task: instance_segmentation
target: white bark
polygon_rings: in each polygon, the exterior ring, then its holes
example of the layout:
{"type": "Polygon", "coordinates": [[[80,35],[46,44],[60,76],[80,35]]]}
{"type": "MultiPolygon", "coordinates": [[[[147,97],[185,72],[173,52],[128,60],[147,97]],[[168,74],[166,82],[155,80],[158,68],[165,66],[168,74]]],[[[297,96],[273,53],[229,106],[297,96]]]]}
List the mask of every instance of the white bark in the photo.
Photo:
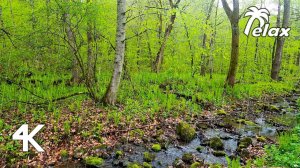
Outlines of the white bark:
{"type": "Polygon", "coordinates": [[[117,94],[121,79],[123,69],[125,50],[125,40],[126,36],[125,32],[126,22],[126,0],[117,0],[117,23],[116,44],[116,50],[114,66],[114,70],[109,87],[108,88],[104,98],[103,101],[107,104],[115,105],[117,98],[117,94]]]}

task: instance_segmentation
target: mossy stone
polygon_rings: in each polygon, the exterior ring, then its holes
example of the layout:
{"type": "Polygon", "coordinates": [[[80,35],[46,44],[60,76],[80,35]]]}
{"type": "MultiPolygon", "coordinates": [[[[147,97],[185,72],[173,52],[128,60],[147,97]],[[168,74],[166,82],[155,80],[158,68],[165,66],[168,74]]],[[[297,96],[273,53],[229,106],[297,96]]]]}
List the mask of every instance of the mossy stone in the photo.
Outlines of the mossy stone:
{"type": "Polygon", "coordinates": [[[185,122],[180,122],[176,127],[176,132],[180,139],[186,142],[190,142],[191,141],[195,138],[196,132],[194,128],[192,126],[185,122]]]}
{"type": "Polygon", "coordinates": [[[261,136],[257,138],[257,141],[260,142],[266,142],[266,138],[262,136],[261,136]]]}
{"type": "Polygon", "coordinates": [[[152,150],[156,152],[162,151],[161,150],[161,145],[159,144],[153,144],[152,146],[152,150]]]}
{"type": "Polygon", "coordinates": [[[189,167],[192,168],[199,168],[203,166],[204,165],[199,162],[195,162],[189,167]]]}
{"type": "Polygon", "coordinates": [[[104,160],[102,158],[96,157],[86,157],[84,160],[86,165],[91,166],[97,167],[101,167],[102,163],[103,165],[104,160]]]}
{"type": "Polygon", "coordinates": [[[152,154],[148,152],[144,152],[143,155],[143,160],[146,162],[152,162],[155,158],[155,154],[152,154]]]}
{"type": "Polygon", "coordinates": [[[213,151],[213,155],[218,157],[222,157],[226,155],[227,154],[223,151],[213,151]]]}
{"type": "Polygon", "coordinates": [[[146,162],[143,162],[143,168],[152,168],[152,165],[146,162]]]}
{"type": "Polygon", "coordinates": [[[193,163],[194,157],[195,156],[191,153],[185,153],[184,155],[183,153],[182,160],[183,161],[186,163],[193,163]]]}
{"type": "Polygon", "coordinates": [[[224,145],[222,141],[219,137],[214,137],[209,140],[209,145],[212,149],[217,150],[223,150],[224,149],[224,145]]]}
{"type": "Polygon", "coordinates": [[[221,109],[217,111],[216,114],[220,116],[224,116],[228,114],[227,113],[224,109],[221,109]]]}
{"type": "Polygon", "coordinates": [[[252,139],[250,137],[246,137],[242,139],[239,141],[238,151],[239,151],[244,148],[246,148],[252,144],[252,139]]]}
{"type": "Polygon", "coordinates": [[[117,150],[115,154],[116,158],[121,158],[119,157],[123,156],[124,152],[123,154],[123,151],[119,150],[118,151],[117,150]]]}
{"type": "Polygon", "coordinates": [[[127,168],[143,168],[137,163],[129,163],[127,166],[127,168]]]}
{"type": "Polygon", "coordinates": [[[199,152],[201,152],[204,148],[205,147],[199,146],[195,149],[199,152]]]}

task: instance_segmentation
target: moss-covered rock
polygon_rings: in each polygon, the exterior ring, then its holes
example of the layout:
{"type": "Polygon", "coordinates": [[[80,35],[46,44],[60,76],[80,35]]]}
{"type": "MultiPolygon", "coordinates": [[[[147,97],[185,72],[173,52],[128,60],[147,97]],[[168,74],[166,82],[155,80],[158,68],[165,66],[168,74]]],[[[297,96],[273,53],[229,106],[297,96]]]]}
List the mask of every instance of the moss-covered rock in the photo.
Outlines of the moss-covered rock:
{"type": "Polygon", "coordinates": [[[216,114],[220,116],[224,116],[228,114],[227,113],[224,109],[221,109],[217,111],[216,114]]]}
{"type": "Polygon", "coordinates": [[[97,167],[101,167],[102,163],[103,165],[104,160],[102,158],[96,157],[86,157],[84,160],[85,164],[89,166],[97,167]]]}
{"type": "Polygon", "coordinates": [[[241,151],[241,149],[246,148],[252,144],[252,139],[250,137],[246,137],[242,139],[241,139],[238,144],[238,151],[241,151]]]}
{"type": "Polygon", "coordinates": [[[152,154],[148,152],[144,152],[143,155],[143,160],[146,162],[152,162],[155,158],[155,154],[152,154]]]}
{"type": "Polygon", "coordinates": [[[189,167],[192,168],[199,168],[203,166],[204,165],[199,162],[195,162],[189,167]]]}
{"type": "Polygon", "coordinates": [[[226,155],[227,154],[223,151],[213,151],[213,155],[218,157],[222,157],[226,155]]]}
{"type": "Polygon", "coordinates": [[[238,118],[237,123],[244,124],[250,126],[255,126],[257,125],[253,122],[248,120],[243,119],[239,119],[238,118]]]}
{"type": "Polygon", "coordinates": [[[208,144],[212,149],[217,150],[223,150],[224,149],[224,145],[222,141],[219,137],[214,137],[209,140],[209,144],[208,144]]]}
{"type": "Polygon", "coordinates": [[[153,144],[151,148],[153,151],[157,152],[161,151],[161,145],[159,144],[153,144]]]}
{"type": "Polygon", "coordinates": [[[182,160],[183,161],[186,163],[190,163],[189,164],[193,163],[194,159],[194,155],[191,153],[185,153],[184,155],[183,153],[182,160]]]}
{"type": "Polygon", "coordinates": [[[137,163],[129,163],[127,166],[127,168],[143,168],[137,163]]]}
{"type": "Polygon", "coordinates": [[[195,149],[199,152],[201,152],[204,148],[205,147],[199,146],[195,149]]]}
{"type": "Polygon", "coordinates": [[[180,122],[176,127],[176,132],[179,137],[182,141],[188,142],[192,141],[195,137],[196,136],[196,132],[194,128],[192,126],[185,122],[180,122]]]}
{"type": "Polygon", "coordinates": [[[257,137],[257,141],[260,142],[266,142],[266,138],[262,136],[258,136],[260,137],[257,137]]]}
{"type": "Polygon", "coordinates": [[[152,168],[152,165],[146,162],[143,162],[143,168],[152,168]]]}
{"type": "Polygon", "coordinates": [[[116,150],[115,157],[118,158],[119,158],[123,156],[124,155],[123,151],[119,150],[117,152],[116,150]]]}

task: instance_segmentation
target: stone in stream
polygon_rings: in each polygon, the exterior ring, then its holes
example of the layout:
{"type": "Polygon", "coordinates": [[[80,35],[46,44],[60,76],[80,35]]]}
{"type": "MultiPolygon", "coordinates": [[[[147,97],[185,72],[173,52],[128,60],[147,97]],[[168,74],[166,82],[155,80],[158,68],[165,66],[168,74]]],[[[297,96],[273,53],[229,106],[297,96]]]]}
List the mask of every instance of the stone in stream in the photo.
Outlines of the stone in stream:
{"type": "Polygon", "coordinates": [[[193,154],[191,153],[186,153],[185,154],[184,153],[182,157],[182,161],[184,161],[184,162],[189,164],[193,163],[195,158],[193,154]]]}
{"type": "Polygon", "coordinates": [[[84,159],[84,163],[88,166],[90,167],[94,167],[98,168],[101,167],[101,166],[104,162],[105,161],[101,158],[97,157],[87,157],[84,159]]]}
{"type": "Polygon", "coordinates": [[[161,145],[159,144],[153,144],[152,147],[151,147],[154,152],[158,152],[161,151],[161,145]]]}
{"type": "Polygon", "coordinates": [[[195,137],[196,136],[196,132],[194,128],[192,126],[185,122],[180,122],[176,127],[176,133],[182,141],[188,142],[192,141],[195,137]]]}
{"type": "Polygon", "coordinates": [[[242,139],[241,139],[238,144],[238,151],[240,151],[245,148],[246,148],[252,144],[252,139],[250,137],[246,137],[242,139]]]}
{"type": "Polygon", "coordinates": [[[208,143],[209,147],[210,147],[215,150],[223,150],[224,149],[224,145],[222,141],[219,137],[214,137],[208,140],[210,141],[208,143]]]}
{"type": "Polygon", "coordinates": [[[191,168],[198,168],[203,167],[203,163],[198,162],[194,162],[190,167],[191,168]]]}
{"type": "Polygon", "coordinates": [[[146,162],[152,162],[155,158],[155,154],[152,154],[148,152],[144,152],[143,155],[143,160],[146,162]]]}
{"type": "Polygon", "coordinates": [[[227,154],[223,151],[213,151],[213,155],[217,157],[222,157],[226,155],[227,154]]]}

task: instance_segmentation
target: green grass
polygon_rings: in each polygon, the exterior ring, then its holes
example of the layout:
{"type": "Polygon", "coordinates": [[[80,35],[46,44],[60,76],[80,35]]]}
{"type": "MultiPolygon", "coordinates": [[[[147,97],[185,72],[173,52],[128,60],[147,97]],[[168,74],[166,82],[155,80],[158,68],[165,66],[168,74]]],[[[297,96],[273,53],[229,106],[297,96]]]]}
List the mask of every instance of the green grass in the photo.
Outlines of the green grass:
{"type": "Polygon", "coordinates": [[[267,156],[265,159],[267,164],[268,165],[274,167],[300,167],[300,125],[299,125],[291,132],[280,135],[278,141],[278,145],[273,145],[266,148],[267,156]]]}

